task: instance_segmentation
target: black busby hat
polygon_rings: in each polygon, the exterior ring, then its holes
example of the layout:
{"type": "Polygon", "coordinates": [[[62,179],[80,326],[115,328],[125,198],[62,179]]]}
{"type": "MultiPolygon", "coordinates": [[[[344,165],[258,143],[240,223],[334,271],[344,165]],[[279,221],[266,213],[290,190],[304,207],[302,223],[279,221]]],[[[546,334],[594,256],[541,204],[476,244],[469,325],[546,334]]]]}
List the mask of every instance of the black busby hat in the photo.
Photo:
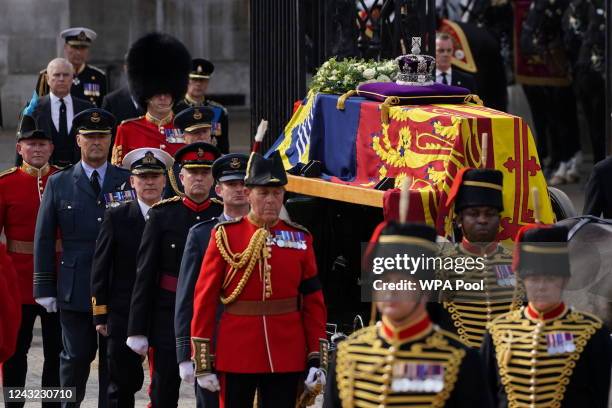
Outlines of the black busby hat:
{"type": "Polygon", "coordinates": [[[287,184],[287,177],[282,160],[278,151],[274,151],[268,159],[257,153],[253,152],[248,160],[245,181],[245,185],[250,186],[268,186],[272,187],[279,186],[283,186],[287,184]]]}
{"type": "Polygon", "coordinates": [[[214,116],[214,112],[212,108],[206,107],[192,107],[185,109],[178,113],[174,119],[174,126],[184,132],[191,132],[201,128],[211,128],[214,116]]]}
{"type": "Polygon", "coordinates": [[[103,109],[97,108],[92,108],[83,111],[74,116],[72,126],[77,130],[79,134],[111,134],[116,122],[116,119],[113,114],[103,109]]]}
{"type": "Polygon", "coordinates": [[[221,182],[236,180],[244,180],[245,178],[248,159],[247,154],[233,153],[219,157],[213,164],[212,169],[213,177],[216,181],[221,182]]]}
{"type": "Polygon", "coordinates": [[[188,78],[191,67],[191,57],[187,49],[182,42],[170,35],[154,32],[145,35],[132,44],[127,55],[127,71],[130,90],[141,108],[146,109],[146,101],[155,95],[164,94],[171,94],[175,103],[184,97],[188,83],[188,78]]]}
{"type": "Polygon", "coordinates": [[[138,148],[127,153],[123,159],[122,163],[122,167],[130,170],[132,175],[153,174],[164,174],[167,170],[167,169],[172,167],[174,160],[172,156],[163,150],[154,148],[138,148]]]}
{"type": "Polygon", "coordinates": [[[208,143],[200,142],[195,143],[189,144],[184,146],[175,153],[174,157],[175,161],[179,163],[181,167],[189,169],[194,168],[210,168],[215,160],[222,155],[216,147],[208,143]]]}
{"type": "Polygon", "coordinates": [[[201,58],[197,58],[192,60],[192,65],[190,73],[188,78],[195,79],[209,79],[214,71],[215,67],[213,63],[205,59],[201,58]]]}
{"type": "Polygon", "coordinates": [[[528,276],[541,275],[571,277],[570,269],[569,252],[567,239],[568,235],[568,228],[564,226],[551,226],[529,225],[522,228],[517,235],[514,254],[513,265],[514,272],[518,272],[520,278],[524,278],[528,276]]]}
{"type": "Polygon", "coordinates": [[[17,142],[28,139],[41,139],[52,140],[51,136],[46,134],[43,130],[38,128],[36,119],[29,115],[23,115],[17,133],[17,142]]]}
{"type": "Polygon", "coordinates": [[[482,169],[462,168],[456,175],[445,205],[449,206],[454,200],[455,206],[455,212],[459,212],[464,209],[470,207],[486,206],[495,208],[502,212],[503,208],[503,197],[502,193],[503,181],[503,175],[501,171],[492,169],[482,169]]]}

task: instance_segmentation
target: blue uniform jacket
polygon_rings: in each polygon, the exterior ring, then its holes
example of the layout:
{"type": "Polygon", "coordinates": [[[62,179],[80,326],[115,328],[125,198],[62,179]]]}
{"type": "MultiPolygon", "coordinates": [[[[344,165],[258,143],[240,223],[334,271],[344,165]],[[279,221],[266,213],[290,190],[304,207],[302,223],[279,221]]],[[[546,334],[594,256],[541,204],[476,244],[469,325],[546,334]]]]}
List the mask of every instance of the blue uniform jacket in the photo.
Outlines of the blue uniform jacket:
{"type": "Polygon", "coordinates": [[[96,195],[79,160],[75,165],[57,173],[49,178],[40,206],[36,224],[34,243],[34,297],[57,297],[58,308],[82,312],[91,312],[90,277],[96,240],[104,216],[106,204],[103,194],[130,189],[129,178],[129,171],[108,164],[100,195],[96,195]],[[62,241],[62,250],[59,261],[56,258],[56,238],[58,234],[62,241]]]}

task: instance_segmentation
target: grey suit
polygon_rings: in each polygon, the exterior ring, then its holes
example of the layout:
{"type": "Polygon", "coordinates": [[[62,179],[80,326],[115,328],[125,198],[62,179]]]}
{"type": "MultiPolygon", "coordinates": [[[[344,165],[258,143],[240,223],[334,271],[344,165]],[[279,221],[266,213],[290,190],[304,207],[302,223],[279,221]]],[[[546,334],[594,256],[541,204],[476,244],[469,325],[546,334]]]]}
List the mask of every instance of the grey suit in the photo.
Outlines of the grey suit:
{"type": "MultiPolygon", "coordinates": [[[[49,178],[42,200],[37,219],[34,242],[34,297],[56,297],[60,311],[60,321],[62,328],[64,349],[60,356],[60,382],[63,387],[76,387],[77,401],[82,401],[89,372],[89,367],[95,356],[97,346],[95,329],[93,325],[90,300],[90,276],[96,240],[105,212],[104,193],[129,189],[129,171],[108,164],[100,195],[96,195],[80,162],[56,174],[49,178]],[[58,265],[56,261],[55,239],[58,232],[61,238],[63,251],[58,265]]],[[[79,406],[73,403],[62,406],[79,406]]]]}

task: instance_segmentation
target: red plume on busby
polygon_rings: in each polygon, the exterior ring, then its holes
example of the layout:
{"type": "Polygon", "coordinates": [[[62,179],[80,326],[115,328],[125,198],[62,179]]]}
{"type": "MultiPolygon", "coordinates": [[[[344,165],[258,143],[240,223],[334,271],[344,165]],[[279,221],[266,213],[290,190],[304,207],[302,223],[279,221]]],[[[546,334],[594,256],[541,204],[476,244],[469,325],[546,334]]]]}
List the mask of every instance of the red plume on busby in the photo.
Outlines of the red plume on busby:
{"type": "Polygon", "coordinates": [[[191,55],[183,43],[171,35],[156,32],[152,32],[143,36],[131,45],[126,58],[128,79],[130,90],[139,105],[146,110],[146,101],[154,95],[165,94],[171,94],[175,103],[185,96],[191,68],[191,55]]]}

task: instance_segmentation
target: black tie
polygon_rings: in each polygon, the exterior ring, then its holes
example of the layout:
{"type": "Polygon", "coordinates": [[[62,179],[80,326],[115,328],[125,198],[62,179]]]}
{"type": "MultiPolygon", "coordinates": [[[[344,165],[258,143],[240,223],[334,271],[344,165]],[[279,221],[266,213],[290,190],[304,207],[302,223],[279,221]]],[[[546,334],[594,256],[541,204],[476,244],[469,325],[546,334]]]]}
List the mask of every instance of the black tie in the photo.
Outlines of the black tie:
{"type": "Polygon", "coordinates": [[[449,85],[447,78],[447,74],[446,72],[442,72],[441,74],[442,78],[442,84],[449,85]]]}
{"type": "Polygon", "coordinates": [[[60,104],[59,127],[59,134],[63,141],[66,141],[68,137],[67,116],[66,106],[63,98],[59,98],[60,104]]]}
{"type": "Polygon", "coordinates": [[[98,195],[99,195],[101,191],[101,187],[99,181],[99,175],[97,171],[98,170],[94,170],[91,176],[90,182],[93,189],[97,196],[98,195]]]}

